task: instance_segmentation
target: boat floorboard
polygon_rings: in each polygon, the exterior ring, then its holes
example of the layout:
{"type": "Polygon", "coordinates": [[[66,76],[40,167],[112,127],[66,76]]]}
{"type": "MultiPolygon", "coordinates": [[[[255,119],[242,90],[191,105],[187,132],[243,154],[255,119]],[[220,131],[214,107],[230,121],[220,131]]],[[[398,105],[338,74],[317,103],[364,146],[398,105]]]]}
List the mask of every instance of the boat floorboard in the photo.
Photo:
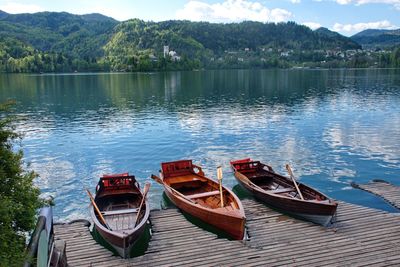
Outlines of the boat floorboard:
{"type": "MultiPolygon", "coordinates": [[[[180,211],[174,208],[163,210],[151,210],[150,219],[153,233],[146,254],[130,259],[123,259],[112,255],[109,251],[93,241],[87,222],[81,220],[70,224],[54,224],[55,236],[67,242],[67,258],[69,266],[238,266],[377,266],[400,265],[400,216],[395,214],[339,201],[336,223],[328,228],[286,216],[252,199],[245,199],[241,201],[246,211],[248,240],[244,241],[236,241],[219,238],[214,234],[200,228],[187,221],[180,211]]],[[[356,185],[360,188],[381,196],[398,208],[400,207],[400,187],[380,182],[375,182],[365,185],[356,185]]]]}

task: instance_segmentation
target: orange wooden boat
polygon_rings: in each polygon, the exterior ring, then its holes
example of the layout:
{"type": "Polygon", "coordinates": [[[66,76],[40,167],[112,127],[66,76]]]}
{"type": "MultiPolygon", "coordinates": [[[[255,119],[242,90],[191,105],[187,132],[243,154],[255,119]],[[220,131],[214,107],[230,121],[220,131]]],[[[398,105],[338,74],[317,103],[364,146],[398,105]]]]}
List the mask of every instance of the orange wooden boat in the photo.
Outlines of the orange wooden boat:
{"type": "Polygon", "coordinates": [[[130,176],[127,172],[122,174],[105,175],[101,177],[96,188],[96,194],[94,201],[102,216],[99,215],[92,203],[90,206],[90,213],[96,229],[103,238],[119,253],[121,257],[128,258],[133,246],[144,231],[146,223],[149,217],[150,210],[149,205],[139,188],[139,185],[134,176],[130,176]]]}
{"type": "Polygon", "coordinates": [[[164,186],[165,193],[172,202],[179,208],[189,214],[223,231],[235,239],[243,240],[245,231],[245,216],[243,207],[238,197],[230,190],[222,185],[223,199],[223,207],[221,207],[221,198],[219,188],[219,183],[209,178],[205,177],[202,169],[198,166],[192,164],[192,160],[180,160],[182,161],[166,162],[161,164],[162,169],[161,178],[154,175],[151,177],[164,186]]]}
{"type": "Polygon", "coordinates": [[[327,196],[320,192],[304,184],[296,182],[284,176],[278,174],[269,166],[258,161],[253,161],[249,158],[240,160],[231,161],[231,165],[234,171],[234,175],[240,184],[254,195],[258,199],[268,205],[287,213],[313,222],[318,224],[325,225],[329,224],[336,212],[338,204],[327,196]],[[299,195],[300,190],[301,196],[299,195]],[[297,187],[299,191],[295,188],[297,187]]]}

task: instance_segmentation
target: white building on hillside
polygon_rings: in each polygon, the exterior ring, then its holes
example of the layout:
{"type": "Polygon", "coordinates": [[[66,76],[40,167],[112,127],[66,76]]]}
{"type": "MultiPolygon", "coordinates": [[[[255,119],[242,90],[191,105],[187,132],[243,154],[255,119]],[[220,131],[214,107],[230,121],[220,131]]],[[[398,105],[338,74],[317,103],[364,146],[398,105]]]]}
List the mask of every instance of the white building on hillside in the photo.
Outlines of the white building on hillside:
{"type": "Polygon", "coordinates": [[[169,46],[164,46],[164,48],[163,53],[165,59],[166,57],[169,53],[169,46]]]}
{"type": "Polygon", "coordinates": [[[180,61],[181,57],[174,51],[170,50],[172,51],[169,51],[169,55],[173,61],[180,61]]]}

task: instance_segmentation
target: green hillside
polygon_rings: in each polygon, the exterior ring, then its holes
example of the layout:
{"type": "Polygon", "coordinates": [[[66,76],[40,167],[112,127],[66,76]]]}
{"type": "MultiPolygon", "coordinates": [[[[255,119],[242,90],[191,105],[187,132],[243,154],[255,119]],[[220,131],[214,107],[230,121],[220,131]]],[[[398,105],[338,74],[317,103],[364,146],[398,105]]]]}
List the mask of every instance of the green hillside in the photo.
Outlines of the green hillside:
{"type": "Polygon", "coordinates": [[[321,55],[314,57],[309,55],[310,51],[360,49],[359,45],[352,40],[339,34],[320,30],[315,31],[293,22],[283,23],[271,23],[249,22],[221,24],[202,22],[179,21],[147,22],[136,19],[120,22],[100,14],[76,15],[67,13],[43,12],[32,14],[20,14],[14,15],[0,12],[0,71],[17,72],[77,71],[98,70],[130,71],[139,70],[211,68],[221,67],[225,68],[246,67],[282,67],[289,66],[291,60],[321,60],[321,55]],[[164,57],[163,48],[166,44],[178,57],[164,57]],[[281,52],[297,56],[291,58],[281,56],[281,52]]]}
{"type": "Polygon", "coordinates": [[[369,29],[356,34],[350,37],[351,39],[360,44],[365,48],[390,48],[394,46],[400,46],[400,29],[394,30],[381,30],[369,29]]]}

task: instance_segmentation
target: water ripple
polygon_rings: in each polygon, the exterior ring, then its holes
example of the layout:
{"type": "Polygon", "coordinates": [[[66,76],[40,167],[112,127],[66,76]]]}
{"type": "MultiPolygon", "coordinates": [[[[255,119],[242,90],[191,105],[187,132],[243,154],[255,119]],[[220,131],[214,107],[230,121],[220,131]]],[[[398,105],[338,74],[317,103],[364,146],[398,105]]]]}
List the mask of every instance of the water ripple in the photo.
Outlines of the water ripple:
{"type": "MultiPolygon", "coordinates": [[[[83,189],[88,187],[93,191],[99,176],[105,173],[122,172],[128,171],[135,174],[140,183],[148,182],[151,174],[159,170],[160,162],[185,158],[190,158],[203,167],[207,175],[215,178],[217,166],[223,165],[224,183],[231,188],[237,184],[229,166],[229,160],[251,156],[272,165],[277,172],[286,173],[284,165],[290,163],[296,176],[301,180],[336,198],[360,204],[381,208],[373,196],[362,195],[348,186],[351,181],[366,182],[377,177],[397,184],[400,173],[400,70],[233,70],[225,71],[177,72],[143,74],[109,74],[37,76],[25,75],[1,75],[5,79],[0,79],[0,101],[12,98],[17,99],[20,122],[16,124],[18,132],[24,135],[22,146],[26,161],[41,176],[35,181],[45,195],[54,195],[56,203],[55,212],[56,219],[65,220],[89,216],[87,208],[89,201],[83,189]]],[[[152,181],[152,189],[149,196],[151,207],[158,207],[161,199],[162,188],[152,181]]]]}

